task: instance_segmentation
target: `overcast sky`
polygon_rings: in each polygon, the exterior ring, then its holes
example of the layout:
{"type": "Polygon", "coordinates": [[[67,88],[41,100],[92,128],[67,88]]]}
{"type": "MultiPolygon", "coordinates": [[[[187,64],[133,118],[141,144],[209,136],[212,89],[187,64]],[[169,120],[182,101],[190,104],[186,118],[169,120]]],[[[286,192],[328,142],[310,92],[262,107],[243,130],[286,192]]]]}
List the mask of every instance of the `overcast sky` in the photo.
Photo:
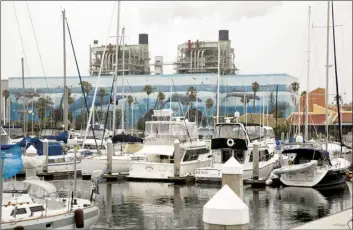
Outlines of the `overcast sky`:
{"type": "MultiPolygon", "coordinates": [[[[189,40],[214,41],[218,40],[218,30],[225,29],[230,30],[230,39],[236,55],[236,64],[241,74],[264,73],[287,73],[298,78],[301,86],[301,91],[306,88],[308,32],[308,7],[311,6],[311,23],[315,26],[325,26],[327,22],[327,3],[306,1],[300,2],[186,2],[121,2],[121,10],[120,25],[126,27],[126,44],[138,44],[138,33],[149,33],[150,55],[153,63],[154,56],[163,55],[165,63],[175,62],[177,51],[177,45],[189,40]]],[[[43,60],[44,70],[47,76],[63,76],[62,33],[61,10],[65,7],[74,42],[79,64],[82,75],[89,75],[89,46],[96,38],[102,45],[108,37],[116,34],[117,3],[112,1],[92,1],[82,2],[66,1],[62,2],[56,1],[29,1],[28,6],[30,10],[39,47],[43,60]]],[[[15,14],[14,5],[17,13],[27,61],[26,76],[44,76],[27,7],[26,2],[1,1],[1,75],[2,79],[21,75],[21,64],[20,59],[23,54],[20,36],[15,14]]],[[[352,2],[348,1],[333,2],[336,15],[335,24],[344,26],[336,28],[336,38],[339,84],[345,102],[351,101],[352,95],[352,2]]],[[[310,88],[325,87],[326,37],[326,28],[316,28],[311,30],[311,49],[310,88]]],[[[78,76],[69,40],[67,35],[67,75],[78,76]]],[[[330,68],[330,93],[334,93],[334,68],[330,68]]],[[[330,63],[333,64],[333,57],[332,34],[330,34],[330,63]]],[[[164,73],[173,73],[172,66],[164,66],[164,73]]],[[[116,43],[115,38],[109,38],[107,42],[116,43]]]]}

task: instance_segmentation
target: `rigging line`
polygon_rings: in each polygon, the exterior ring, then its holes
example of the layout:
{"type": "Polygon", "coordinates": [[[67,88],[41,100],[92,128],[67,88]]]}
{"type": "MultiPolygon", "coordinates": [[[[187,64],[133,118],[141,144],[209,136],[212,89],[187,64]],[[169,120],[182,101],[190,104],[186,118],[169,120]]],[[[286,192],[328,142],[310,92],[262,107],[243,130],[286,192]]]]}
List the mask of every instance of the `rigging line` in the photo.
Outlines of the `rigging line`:
{"type": "MultiPolygon", "coordinates": [[[[86,107],[87,113],[89,112],[88,104],[87,101],[83,86],[82,81],[81,75],[80,72],[76,55],[74,47],[72,38],[71,33],[67,19],[66,17],[65,19],[68,31],[71,44],[74,57],[80,81],[81,89],[81,90],[83,94],[86,107]]],[[[90,120],[90,124],[92,128],[92,132],[93,134],[96,146],[97,150],[98,148],[98,146],[95,134],[94,129],[92,122],[92,120],[90,120]]],[[[86,134],[87,136],[87,132],[86,130],[86,134]]],[[[84,142],[83,140],[83,144],[84,146],[84,142]]],[[[88,124],[87,127],[88,129],[88,124]]],[[[93,102],[94,104],[94,101],[93,102]]]]}
{"type": "MultiPolygon", "coordinates": [[[[114,101],[113,97],[116,97],[113,92],[114,88],[114,84],[116,80],[117,82],[117,74],[114,74],[114,75],[111,87],[110,93],[110,97],[108,106],[106,114],[105,122],[104,125],[103,136],[104,138],[106,128],[108,121],[109,113],[110,109],[110,105],[114,103],[114,101]]],[[[121,44],[122,44],[122,37],[120,37],[119,45],[115,48],[118,49],[119,49],[121,44]]],[[[115,133],[115,129],[113,126],[113,136],[115,133]]],[[[103,144],[103,140],[102,138],[101,145],[102,146],[103,144]]],[[[116,5],[114,5],[113,10],[115,6],[116,5]]],[[[117,119],[116,118],[112,118],[115,119],[117,119]]],[[[102,61],[103,63],[103,58],[102,61]]],[[[118,58],[117,56],[116,58],[118,58]]],[[[117,100],[116,102],[118,102],[117,100]]],[[[113,117],[113,113],[112,116],[113,117]]]]}
{"type": "MultiPolygon", "coordinates": [[[[105,42],[104,49],[101,60],[100,67],[96,84],[96,87],[93,96],[91,108],[91,113],[90,111],[88,120],[91,124],[92,128],[92,130],[94,130],[92,124],[91,117],[92,119],[92,114],[96,97],[98,89],[101,72],[103,68],[105,54],[107,49],[107,43],[110,36],[109,35],[113,19],[116,2],[114,2],[114,3],[111,15],[110,22],[107,33],[106,41],[105,42]]],[[[87,124],[86,131],[82,147],[84,147],[85,142],[87,135],[89,127],[87,124]]],[[[97,141],[95,139],[97,148],[98,149],[97,141]]],[[[87,112],[89,112],[89,111],[88,107],[87,108],[87,112]]],[[[87,107],[88,105],[86,100],[86,105],[87,107]]],[[[118,66],[115,67],[118,68],[118,66]]],[[[82,88],[83,90],[83,85],[82,88]]],[[[118,58],[117,56],[116,58],[118,58]]]]}
{"type": "Polygon", "coordinates": [[[335,27],[335,17],[334,10],[333,1],[331,1],[331,8],[332,20],[332,24],[333,34],[332,32],[333,37],[333,41],[334,59],[334,69],[335,73],[336,91],[336,100],[338,113],[339,131],[339,139],[341,150],[341,154],[342,152],[342,130],[341,111],[340,107],[339,90],[338,76],[337,63],[336,42],[335,27]]]}
{"type": "Polygon", "coordinates": [[[26,3],[26,4],[30,20],[34,36],[38,52],[41,65],[44,77],[45,77],[46,84],[47,88],[49,88],[46,74],[44,68],[44,66],[41,53],[40,51],[38,42],[34,26],[32,18],[29,7],[28,2],[27,0],[26,3]]]}
{"type": "Polygon", "coordinates": [[[25,52],[24,46],[23,39],[21,31],[18,17],[14,1],[12,2],[13,6],[15,15],[17,24],[18,30],[20,37],[22,48],[23,55],[26,63],[26,66],[28,75],[30,75],[28,64],[26,60],[27,60],[27,58],[25,52]]]}

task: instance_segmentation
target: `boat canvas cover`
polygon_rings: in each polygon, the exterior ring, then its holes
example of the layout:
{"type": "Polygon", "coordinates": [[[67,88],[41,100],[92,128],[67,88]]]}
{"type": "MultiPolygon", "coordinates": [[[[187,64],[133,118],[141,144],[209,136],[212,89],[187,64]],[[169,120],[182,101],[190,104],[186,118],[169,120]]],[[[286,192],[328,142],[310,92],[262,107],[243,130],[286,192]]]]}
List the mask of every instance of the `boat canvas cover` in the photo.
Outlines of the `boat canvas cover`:
{"type": "MultiPolygon", "coordinates": [[[[54,142],[49,142],[48,145],[48,155],[51,156],[59,156],[63,155],[63,149],[60,143],[54,142]]],[[[29,145],[27,145],[27,149],[30,145],[30,144],[34,146],[37,150],[37,154],[39,155],[43,155],[43,142],[41,141],[37,138],[32,138],[29,145]]]]}
{"type": "Polygon", "coordinates": [[[174,148],[174,146],[170,145],[145,145],[142,149],[135,153],[135,155],[160,155],[173,156],[174,148]]]}
{"type": "Polygon", "coordinates": [[[141,138],[130,135],[127,135],[123,133],[123,134],[116,135],[112,137],[112,142],[115,143],[121,142],[132,143],[143,143],[143,139],[141,138]]]}
{"type": "Polygon", "coordinates": [[[3,161],[4,172],[4,179],[8,179],[14,176],[21,171],[23,167],[22,160],[22,150],[20,146],[18,145],[14,145],[7,148],[3,148],[3,146],[1,146],[1,157],[3,161]]]}

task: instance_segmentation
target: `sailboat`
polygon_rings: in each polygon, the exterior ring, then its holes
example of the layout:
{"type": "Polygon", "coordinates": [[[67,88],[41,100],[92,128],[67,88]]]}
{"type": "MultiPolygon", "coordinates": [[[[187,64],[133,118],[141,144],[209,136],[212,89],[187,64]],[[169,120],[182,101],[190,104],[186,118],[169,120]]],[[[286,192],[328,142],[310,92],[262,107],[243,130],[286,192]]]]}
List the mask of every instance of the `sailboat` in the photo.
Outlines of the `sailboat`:
{"type": "Polygon", "coordinates": [[[36,167],[31,164],[31,158],[35,158],[36,154],[28,154],[22,163],[22,149],[18,146],[14,146],[12,150],[7,152],[1,152],[0,162],[2,171],[0,177],[0,202],[1,206],[0,213],[0,229],[15,229],[19,228],[24,229],[73,229],[82,228],[87,229],[97,222],[99,215],[99,209],[95,203],[95,199],[97,188],[97,184],[90,183],[86,181],[80,181],[85,183],[79,183],[75,178],[73,182],[75,186],[70,186],[70,190],[65,189],[61,180],[57,187],[54,183],[40,180],[36,175],[36,167]],[[22,181],[8,181],[4,183],[4,180],[8,180],[22,170],[25,166],[26,174],[26,180],[22,181]]]}
{"type": "MultiPolygon", "coordinates": [[[[282,150],[282,155],[287,155],[289,159],[288,164],[290,165],[283,166],[279,169],[275,169],[272,173],[274,175],[280,177],[280,181],[287,186],[314,187],[334,186],[340,184],[345,183],[345,177],[343,173],[349,166],[349,164],[345,164],[344,159],[331,159],[328,151],[323,149],[320,143],[310,142],[305,143],[300,143],[296,146],[290,146],[293,147],[282,150]]],[[[308,136],[308,114],[306,110],[305,135],[306,141],[308,136]]],[[[328,1],[328,19],[329,17],[330,6],[328,1]]],[[[308,108],[308,94],[306,97],[306,103],[308,108]]],[[[309,6],[309,26],[310,24],[310,8],[309,6]]],[[[308,54],[308,70],[309,68],[309,56],[308,54]]],[[[310,47],[310,38],[309,40],[309,49],[310,47]]],[[[309,28],[309,36],[310,34],[310,26],[309,28]]]]}

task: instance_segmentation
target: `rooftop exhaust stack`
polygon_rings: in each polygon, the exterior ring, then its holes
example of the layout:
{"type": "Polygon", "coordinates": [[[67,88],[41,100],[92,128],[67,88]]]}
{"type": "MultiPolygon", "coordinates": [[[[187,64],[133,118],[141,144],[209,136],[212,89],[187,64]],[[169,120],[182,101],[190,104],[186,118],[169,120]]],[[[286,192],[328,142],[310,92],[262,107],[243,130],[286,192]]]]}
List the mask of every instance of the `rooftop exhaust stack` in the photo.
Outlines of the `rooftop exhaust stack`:
{"type": "Polygon", "coordinates": [[[148,34],[139,34],[139,42],[140,46],[142,44],[148,44],[148,34]]]}
{"type": "Polygon", "coordinates": [[[229,31],[227,30],[219,30],[219,41],[229,41],[229,31]]]}

